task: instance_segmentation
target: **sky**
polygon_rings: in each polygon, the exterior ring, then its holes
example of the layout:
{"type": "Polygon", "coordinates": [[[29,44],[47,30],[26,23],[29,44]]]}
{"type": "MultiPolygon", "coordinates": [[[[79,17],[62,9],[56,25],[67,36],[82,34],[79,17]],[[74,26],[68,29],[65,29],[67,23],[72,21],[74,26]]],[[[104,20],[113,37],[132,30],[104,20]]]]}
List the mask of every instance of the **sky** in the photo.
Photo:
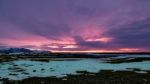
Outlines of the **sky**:
{"type": "Polygon", "coordinates": [[[47,50],[55,52],[137,52],[146,51],[146,52],[150,51],[150,9],[149,4],[150,6],[150,0],[0,0],[0,48],[16,47],[33,49],[42,50],[47,50]]]}

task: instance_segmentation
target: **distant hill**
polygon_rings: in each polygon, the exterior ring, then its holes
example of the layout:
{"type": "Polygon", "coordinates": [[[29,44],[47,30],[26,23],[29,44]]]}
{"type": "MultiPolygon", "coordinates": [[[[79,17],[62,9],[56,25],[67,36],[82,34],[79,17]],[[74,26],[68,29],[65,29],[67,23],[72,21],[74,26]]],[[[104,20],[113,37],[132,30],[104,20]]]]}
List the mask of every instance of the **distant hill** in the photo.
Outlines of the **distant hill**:
{"type": "Polygon", "coordinates": [[[6,49],[2,49],[0,50],[0,54],[32,54],[35,53],[33,54],[44,53],[51,53],[48,51],[44,51],[36,50],[32,50],[24,48],[10,48],[6,49]]]}

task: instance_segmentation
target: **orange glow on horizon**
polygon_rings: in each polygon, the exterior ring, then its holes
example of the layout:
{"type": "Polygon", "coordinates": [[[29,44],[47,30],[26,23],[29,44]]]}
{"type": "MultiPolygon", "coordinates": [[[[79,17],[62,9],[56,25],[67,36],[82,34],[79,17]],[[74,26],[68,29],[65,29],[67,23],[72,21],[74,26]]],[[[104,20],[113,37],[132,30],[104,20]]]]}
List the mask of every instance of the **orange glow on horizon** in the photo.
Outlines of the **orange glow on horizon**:
{"type": "Polygon", "coordinates": [[[85,50],[81,51],[83,50],[79,51],[78,50],[74,51],[70,51],[68,50],[64,51],[66,50],[61,51],[57,51],[55,50],[50,52],[57,53],[98,53],[102,52],[100,53],[105,52],[119,52],[117,51],[113,51],[101,50],[85,50]]]}
{"type": "Polygon", "coordinates": [[[137,52],[142,51],[142,49],[132,48],[120,48],[122,49],[110,50],[72,50],[74,51],[68,50],[63,50],[61,51],[53,50],[50,52],[59,53],[117,53],[130,52],[128,53],[133,52],[137,52]]]}
{"type": "Polygon", "coordinates": [[[122,51],[129,51],[127,52],[138,51],[142,49],[134,48],[123,48],[119,50],[122,51]]]}

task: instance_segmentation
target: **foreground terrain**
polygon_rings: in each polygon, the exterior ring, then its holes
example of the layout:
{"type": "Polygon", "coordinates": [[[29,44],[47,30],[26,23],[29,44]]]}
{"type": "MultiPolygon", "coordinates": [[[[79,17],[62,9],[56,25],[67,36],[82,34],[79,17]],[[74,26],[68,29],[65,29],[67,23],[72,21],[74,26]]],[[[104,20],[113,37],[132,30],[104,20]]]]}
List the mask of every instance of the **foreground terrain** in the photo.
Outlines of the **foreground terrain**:
{"type": "Polygon", "coordinates": [[[149,70],[146,74],[144,73],[137,73],[133,71],[116,71],[116,72],[109,70],[104,70],[97,73],[91,73],[84,71],[78,71],[79,75],[69,75],[66,77],[61,78],[51,77],[35,77],[24,79],[20,81],[16,81],[5,79],[3,79],[4,83],[5,84],[150,84],[150,74],[149,70]]]}
{"type": "Polygon", "coordinates": [[[107,55],[99,54],[70,54],[55,54],[51,55],[44,55],[46,56],[41,55],[37,56],[31,55],[27,56],[19,55],[9,56],[11,55],[1,55],[0,58],[0,84],[150,84],[150,64],[149,59],[150,61],[150,55],[146,54],[142,55],[137,55],[121,54],[105,54],[107,55]],[[57,77],[57,75],[64,75],[62,74],[67,75],[62,77],[57,77]],[[78,71],[74,75],[71,73],[75,71],[78,71]],[[98,70],[100,72],[98,72],[94,70],[98,70]]]}

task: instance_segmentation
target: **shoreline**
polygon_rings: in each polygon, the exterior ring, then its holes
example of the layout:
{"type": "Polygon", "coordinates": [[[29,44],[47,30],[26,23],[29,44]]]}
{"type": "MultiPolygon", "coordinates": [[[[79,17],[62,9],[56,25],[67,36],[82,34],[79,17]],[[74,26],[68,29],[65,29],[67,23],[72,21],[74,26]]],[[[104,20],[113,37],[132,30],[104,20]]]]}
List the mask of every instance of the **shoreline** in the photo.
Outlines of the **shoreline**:
{"type": "MultiPolygon", "coordinates": [[[[77,74],[65,74],[67,75],[66,77],[62,77],[58,78],[54,76],[44,77],[39,77],[35,76],[27,78],[20,80],[11,80],[7,78],[0,78],[0,84],[150,84],[150,70],[141,70],[137,68],[129,68],[126,70],[116,70],[118,71],[110,70],[101,70],[98,72],[93,72],[81,71],[77,71],[77,74]]],[[[31,58],[20,58],[8,56],[1,56],[0,59],[1,62],[5,62],[21,60],[37,61],[42,62],[59,61],[73,61],[85,59],[96,59],[104,61],[104,63],[117,64],[123,63],[136,62],[146,61],[150,61],[149,57],[141,57],[131,58],[133,57],[125,58],[113,58],[109,57],[101,58],[67,58],[69,57],[61,58],[57,58],[59,57],[53,58],[37,58],[39,57],[31,58]]],[[[22,71],[23,71],[23,69],[17,68],[11,69],[15,71],[17,70],[22,71]]],[[[13,67],[17,67],[19,65],[13,65],[13,67]]],[[[43,68],[39,69],[42,71],[45,69],[43,68]]],[[[10,74],[13,75],[15,74],[10,74]]],[[[26,72],[25,74],[27,74],[26,72]]],[[[34,70],[33,71],[34,73],[34,70]]]]}
{"type": "Polygon", "coordinates": [[[137,73],[134,71],[119,71],[105,70],[101,70],[101,71],[97,73],[93,73],[85,71],[77,71],[78,75],[73,75],[69,74],[65,77],[58,78],[54,77],[34,77],[28,78],[21,80],[14,80],[2,79],[3,83],[4,84],[150,84],[150,71],[147,71],[147,73],[137,73]]]}

